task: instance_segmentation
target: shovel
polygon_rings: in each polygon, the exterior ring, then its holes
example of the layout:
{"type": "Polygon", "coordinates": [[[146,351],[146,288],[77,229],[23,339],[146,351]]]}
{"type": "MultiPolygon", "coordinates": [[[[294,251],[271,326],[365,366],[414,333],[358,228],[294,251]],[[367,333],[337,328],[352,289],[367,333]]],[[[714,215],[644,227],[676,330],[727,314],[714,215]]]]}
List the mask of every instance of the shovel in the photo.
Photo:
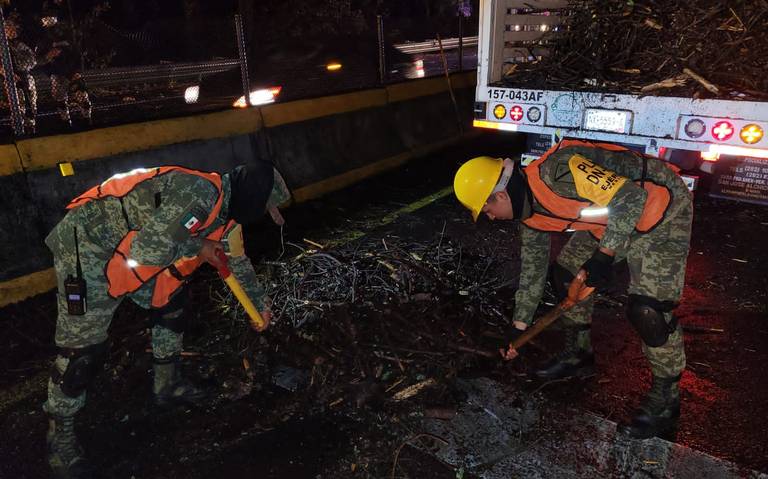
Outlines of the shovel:
{"type": "Polygon", "coordinates": [[[526,329],[524,333],[510,343],[506,352],[500,351],[505,360],[510,360],[515,358],[517,354],[516,350],[530,341],[544,330],[572,307],[584,300],[591,295],[595,288],[593,287],[584,287],[584,282],[586,279],[586,275],[582,269],[577,275],[571,283],[568,292],[568,296],[564,299],[554,308],[541,317],[530,327],[526,329]],[[514,356],[510,357],[509,356],[514,350],[514,356]]]}

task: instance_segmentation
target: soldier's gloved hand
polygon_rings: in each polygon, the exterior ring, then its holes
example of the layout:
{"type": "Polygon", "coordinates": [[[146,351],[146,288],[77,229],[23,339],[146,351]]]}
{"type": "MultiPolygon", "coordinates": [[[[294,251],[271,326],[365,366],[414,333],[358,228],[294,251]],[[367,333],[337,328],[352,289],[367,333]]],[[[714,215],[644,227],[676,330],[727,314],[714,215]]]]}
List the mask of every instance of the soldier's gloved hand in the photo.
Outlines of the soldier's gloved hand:
{"type": "Polygon", "coordinates": [[[606,253],[598,249],[580,268],[586,272],[585,286],[590,287],[602,288],[606,287],[611,279],[613,256],[606,253]]]}

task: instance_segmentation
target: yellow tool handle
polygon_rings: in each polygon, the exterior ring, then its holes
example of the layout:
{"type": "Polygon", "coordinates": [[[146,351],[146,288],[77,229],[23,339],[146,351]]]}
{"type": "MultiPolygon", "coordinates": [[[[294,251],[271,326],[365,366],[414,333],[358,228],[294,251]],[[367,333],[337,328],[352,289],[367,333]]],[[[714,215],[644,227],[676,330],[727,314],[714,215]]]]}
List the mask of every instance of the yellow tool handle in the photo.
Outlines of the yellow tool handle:
{"type": "Polygon", "coordinates": [[[241,285],[234,275],[230,274],[224,280],[240,303],[244,308],[254,326],[258,329],[263,329],[265,326],[265,322],[256,307],[243,289],[241,285]]]}

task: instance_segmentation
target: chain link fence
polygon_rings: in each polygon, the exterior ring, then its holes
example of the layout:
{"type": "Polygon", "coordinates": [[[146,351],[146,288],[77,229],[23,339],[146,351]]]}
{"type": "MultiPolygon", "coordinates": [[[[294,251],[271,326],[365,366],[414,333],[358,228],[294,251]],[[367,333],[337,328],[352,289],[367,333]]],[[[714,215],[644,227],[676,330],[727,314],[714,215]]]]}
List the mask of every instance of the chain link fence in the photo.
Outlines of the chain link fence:
{"type": "Polygon", "coordinates": [[[209,2],[201,0],[146,0],[141,2],[89,0],[35,0],[4,3],[0,17],[3,32],[0,47],[2,63],[3,82],[0,121],[0,133],[7,139],[71,132],[98,127],[214,111],[276,101],[288,101],[376,87],[386,84],[476,68],[478,0],[385,1],[381,0],[306,0],[209,2]]]}

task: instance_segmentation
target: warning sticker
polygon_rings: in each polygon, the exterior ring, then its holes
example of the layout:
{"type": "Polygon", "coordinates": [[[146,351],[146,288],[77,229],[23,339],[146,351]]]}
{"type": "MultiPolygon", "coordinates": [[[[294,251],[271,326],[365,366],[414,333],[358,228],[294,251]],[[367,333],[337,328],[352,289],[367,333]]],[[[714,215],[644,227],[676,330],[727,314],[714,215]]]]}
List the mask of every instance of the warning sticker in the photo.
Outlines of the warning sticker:
{"type": "Polygon", "coordinates": [[[592,162],[583,156],[576,154],[569,159],[569,168],[574,179],[577,192],[580,196],[600,206],[606,206],[617,192],[627,180],[614,172],[592,162]]]}

